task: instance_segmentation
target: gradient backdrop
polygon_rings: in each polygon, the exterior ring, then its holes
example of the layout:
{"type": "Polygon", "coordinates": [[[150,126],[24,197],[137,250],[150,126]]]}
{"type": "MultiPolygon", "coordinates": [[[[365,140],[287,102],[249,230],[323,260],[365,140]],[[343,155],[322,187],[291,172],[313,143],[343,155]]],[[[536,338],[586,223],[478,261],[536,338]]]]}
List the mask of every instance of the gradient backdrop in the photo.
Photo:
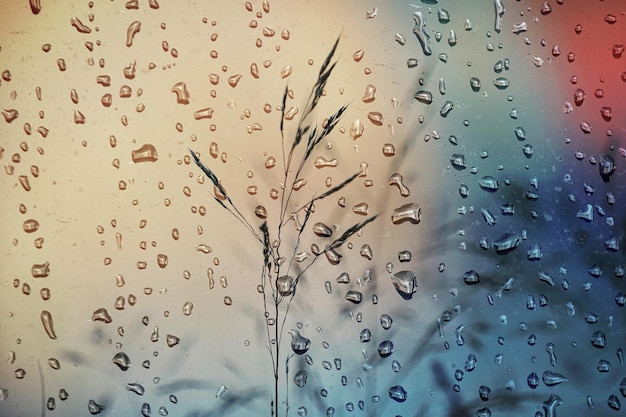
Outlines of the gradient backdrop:
{"type": "MultiPolygon", "coordinates": [[[[263,205],[272,234],[278,225],[280,199],[271,199],[271,189],[282,189],[281,104],[286,84],[291,92],[285,106],[299,112],[284,124],[288,148],[319,70],[337,38],[336,66],[311,121],[319,123],[346,103],[349,107],[334,131],[312,155],[338,161],[335,167],[317,167],[309,159],[301,176],[307,183],[293,194],[293,211],[364,167],[363,175],[332,197],[318,202],[311,221],[327,224],[337,236],[365,217],[359,208],[380,216],[339,249],[343,261],[333,266],[323,256],[303,275],[289,310],[282,341],[280,402],[288,395],[290,415],[334,416],[486,416],[555,415],[610,415],[624,401],[623,360],[625,313],[618,301],[624,286],[626,84],[624,3],[619,0],[503,0],[501,31],[495,31],[497,5],[492,1],[270,1],[43,1],[4,1],[0,28],[0,159],[4,169],[0,176],[0,416],[143,415],[185,416],[269,416],[273,381],[262,298],[257,291],[263,263],[262,249],[245,227],[212,199],[213,186],[189,158],[188,148],[195,150],[220,179],[234,203],[255,228],[261,223],[254,210],[263,205]],[[292,328],[311,340],[308,361],[297,355],[289,361],[288,394],[283,375],[292,328]],[[416,273],[418,289],[411,300],[402,299],[393,285],[390,274],[404,270],[416,273]],[[392,223],[392,212],[407,203],[420,206],[421,222],[392,223]],[[492,243],[508,233],[519,237],[519,246],[507,254],[496,254],[492,243]],[[415,12],[421,13],[430,51],[416,37],[415,12]],[[124,372],[111,361],[121,351],[130,357],[131,367],[124,372]],[[499,190],[490,193],[478,185],[485,175],[497,179],[499,190]],[[394,353],[383,359],[376,348],[385,340],[393,341],[394,353]],[[552,386],[541,380],[546,371],[558,374],[568,380],[552,386]],[[599,163],[616,163],[607,183],[601,178],[599,163]],[[409,195],[388,182],[393,173],[401,174],[409,195]],[[606,336],[605,348],[595,348],[590,341],[598,330],[606,336]],[[388,392],[400,386],[407,393],[405,402],[395,401],[388,392]],[[298,388],[292,379],[302,369],[309,375],[304,386],[298,388]],[[360,305],[345,300],[349,290],[363,293],[360,305]],[[466,271],[479,273],[478,285],[465,285],[466,271]],[[421,90],[431,92],[431,104],[413,98],[421,90]],[[541,248],[541,259],[527,259],[532,244],[541,248]],[[468,355],[476,356],[476,370],[465,370],[468,355]],[[380,324],[383,313],[394,321],[388,330],[380,324]],[[362,330],[370,329],[372,341],[360,342],[362,330]],[[351,277],[347,285],[335,280],[344,271],[351,277]],[[104,307],[112,322],[108,324],[96,312],[104,307]],[[481,386],[492,390],[488,399],[480,399],[481,386]],[[514,205],[514,214],[503,214],[502,205],[514,205]],[[271,156],[279,163],[273,169],[265,166],[271,156]],[[166,335],[181,339],[169,348],[166,335]],[[534,371],[539,386],[526,382],[534,371]],[[473,91],[470,78],[481,80],[473,91]],[[441,115],[447,100],[452,110],[441,115]]],[[[296,253],[331,242],[315,235],[309,222],[296,253]]],[[[297,243],[294,222],[287,222],[282,243],[288,257],[297,243]]]]}

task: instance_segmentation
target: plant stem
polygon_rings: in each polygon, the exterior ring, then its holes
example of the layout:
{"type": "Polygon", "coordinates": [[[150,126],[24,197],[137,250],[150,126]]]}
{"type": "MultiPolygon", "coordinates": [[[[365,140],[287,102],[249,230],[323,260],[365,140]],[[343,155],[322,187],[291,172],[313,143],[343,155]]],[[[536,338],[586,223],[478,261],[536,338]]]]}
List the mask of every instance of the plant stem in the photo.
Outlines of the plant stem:
{"type": "Polygon", "coordinates": [[[280,347],[278,325],[278,320],[279,302],[275,300],[275,321],[274,325],[275,335],[275,361],[274,365],[275,367],[274,372],[275,384],[274,388],[275,392],[275,403],[276,417],[278,417],[279,397],[279,366],[280,362],[279,359],[280,347]]]}

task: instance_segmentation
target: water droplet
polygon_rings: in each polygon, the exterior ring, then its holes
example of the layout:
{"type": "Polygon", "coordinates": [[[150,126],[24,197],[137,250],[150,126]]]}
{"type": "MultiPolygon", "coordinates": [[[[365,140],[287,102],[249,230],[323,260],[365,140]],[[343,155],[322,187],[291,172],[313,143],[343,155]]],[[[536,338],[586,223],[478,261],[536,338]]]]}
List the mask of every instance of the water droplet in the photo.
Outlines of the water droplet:
{"type": "Polygon", "coordinates": [[[295,106],[291,106],[290,108],[285,111],[285,115],[284,116],[285,120],[293,120],[296,115],[297,115],[299,111],[297,107],[295,106]]]}
{"type": "Polygon", "coordinates": [[[49,337],[52,339],[56,339],[57,337],[54,329],[54,325],[52,316],[50,312],[46,311],[42,311],[41,314],[41,319],[44,329],[49,337]]]}
{"type": "Polygon", "coordinates": [[[388,330],[390,329],[393,322],[392,318],[388,315],[387,314],[383,314],[380,316],[380,320],[381,326],[384,330],[388,330]]]}
{"type": "Polygon", "coordinates": [[[329,160],[325,158],[322,156],[317,156],[315,160],[314,164],[316,168],[320,169],[326,167],[334,167],[338,166],[339,162],[338,159],[334,158],[329,160]]]}
{"type": "Polygon", "coordinates": [[[393,353],[394,349],[393,341],[389,340],[385,340],[378,345],[378,352],[381,358],[385,358],[389,356],[393,353]]]}
{"type": "Polygon", "coordinates": [[[542,379],[545,385],[548,386],[553,386],[568,381],[563,375],[549,371],[545,371],[542,375],[542,379]]]}
{"type": "Polygon", "coordinates": [[[97,403],[92,399],[90,399],[88,403],[88,410],[90,414],[95,415],[100,414],[103,410],[104,412],[105,407],[97,403]]]}
{"type": "Polygon", "coordinates": [[[301,336],[297,330],[292,329],[288,332],[292,335],[291,345],[292,349],[296,354],[301,355],[307,352],[311,346],[311,342],[308,338],[301,336]]]}
{"type": "Polygon", "coordinates": [[[364,131],[364,126],[361,122],[360,119],[355,119],[350,128],[350,135],[353,140],[355,140],[362,136],[362,135],[364,131]]]}
{"type": "Polygon", "coordinates": [[[392,386],[389,390],[389,397],[395,401],[401,403],[401,402],[405,402],[407,398],[407,393],[405,389],[401,386],[399,385],[395,385],[397,386],[392,386]]]}
{"type": "Polygon", "coordinates": [[[123,371],[124,371],[128,370],[131,365],[131,363],[130,359],[126,353],[122,352],[119,352],[113,357],[112,362],[116,365],[123,371]]]}
{"type": "Polygon", "coordinates": [[[185,303],[182,308],[183,314],[187,316],[191,315],[193,308],[193,304],[189,301],[185,303]]]}
{"type": "Polygon", "coordinates": [[[416,292],[418,287],[416,274],[411,271],[405,271],[407,270],[397,272],[390,277],[394,286],[398,293],[403,299],[407,300],[411,299],[416,292]]]}
{"type": "Polygon", "coordinates": [[[234,74],[228,78],[228,84],[233,88],[235,88],[242,77],[242,75],[240,74],[234,74]]]}
{"type": "Polygon", "coordinates": [[[166,336],[166,343],[168,347],[173,347],[180,343],[180,338],[170,334],[169,334],[167,335],[166,336]]]}
{"type": "Polygon", "coordinates": [[[450,158],[450,163],[451,161],[452,166],[458,170],[462,170],[466,168],[467,166],[464,154],[452,154],[450,158]]]}
{"type": "Polygon", "coordinates": [[[477,359],[475,355],[473,354],[469,354],[467,358],[465,363],[464,368],[466,372],[472,372],[476,367],[477,359]]]}
{"type": "Polygon", "coordinates": [[[488,401],[491,393],[491,389],[487,386],[481,385],[479,388],[479,397],[480,397],[482,401],[488,401]]]}
{"type": "Polygon", "coordinates": [[[100,308],[96,310],[95,310],[92,315],[92,321],[100,321],[106,323],[111,323],[112,319],[108,312],[105,308],[100,308]]]}
{"type": "Polygon", "coordinates": [[[360,304],[362,301],[362,293],[358,291],[351,290],[346,293],[345,298],[346,300],[351,302],[355,304],[360,304]]]}
{"type": "Polygon", "coordinates": [[[442,106],[440,110],[440,115],[445,118],[446,117],[447,117],[450,112],[454,107],[454,103],[448,100],[442,106]]]}
{"type": "Polygon", "coordinates": [[[290,76],[292,72],[292,67],[289,65],[285,65],[287,66],[283,67],[280,73],[281,80],[282,79],[284,79],[290,76]]]}
{"type": "Polygon", "coordinates": [[[585,121],[581,121],[583,122],[580,122],[580,128],[582,132],[586,134],[590,134],[592,132],[592,128],[591,124],[585,121]]]}
{"type": "Polygon", "coordinates": [[[415,24],[413,30],[413,32],[417,38],[422,48],[424,55],[431,55],[432,51],[430,45],[430,38],[425,29],[426,23],[421,11],[416,11],[418,12],[414,12],[413,17],[415,24]]]}
{"type": "Polygon", "coordinates": [[[420,90],[415,93],[413,97],[420,102],[426,104],[431,104],[433,100],[433,97],[431,92],[426,90],[420,90]]]}
{"type": "Polygon", "coordinates": [[[591,338],[591,343],[594,347],[602,349],[606,347],[606,337],[604,332],[602,331],[598,331],[594,332],[591,338]]]}
{"type": "Polygon", "coordinates": [[[137,383],[126,383],[126,389],[129,391],[133,392],[138,395],[144,395],[145,391],[145,389],[141,384],[137,383]]]}
{"type": "Polygon", "coordinates": [[[374,101],[375,99],[376,91],[376,87],[373,85],[369,84],[366,88],[364,94],[361,100],[365,103],[370,103],[374,101]]]}
{"type": "Polygon", "coordinates": [[[407,203],[395,209],[394,210],[391,217],[392,224],[400,224],[405,222],[409,222],[414,224],[418,224],[421,220],[421,210],[420,206],[415,203],[407,203]]]}
{"type": "Polygon", "coordinates": [[[360,251],[360,255],[365,258],[369,260],[371,260],[373,259],[373,255],[371,247],[367,244],[365,244],[361,247],[360,251]]]}
{"type": "Polygon", "coordinates": [[[362,202],[353,206],[352,211],[356,214],[363,215],[367,215],[369,211],[369,206],[366,202],[362,202]]]}
{"type": "Polygon", "coordinates": [[[496,77],[498,78],[494,78],[493,83],[496,88],[501,89],[506,89],[508,86],[509,88],[510,83],[508,79],[504,77],[496,77]]]}
{"type": "Polygon", "coordinates": [[[389,185],[393,185],[397,186],[400,191],[401,196],[406,197],[410,195],[410,191],[407,186],[403,183],[403,179],[402,175],[398,173],[393,173],[389,179],[389,185]]]}
{"type": "Polygon", "coordinates": [[[39,228],[39,223],[37,220],[33,219],[29,219],[23,222],[23,230],[27,233],[32,233],[38,230],[39,228]]]}
{"type": "Polygon", "coordinates": [[[295,374],[294,379],[294,383],[296,386],[301,388],[305,386],[307,381],[308,376],[308,372],[305,370],[300,370],[295,374]]]}
{"type": "Polygon", "coordinates": [[[131,47],[133,43],[135,35],[141,30],[141,22],[139,21],[133,21],[129,26],[127,30],[126,43],[126,47],[131,47]]]}
{"type": "Polygon", "coordinates": [[[319,222],[314,224],[313,229],[314,233],[319,236],[322,237],[331,237],[333,232],[331,228],[325,225],[324,223],[319,222]]]}
{"type": "Polygon", "coordinates": [[[91,29],[89,27],[82,23],[78,17],[74,16],[75,17],[72,17],[70,21],[72,26],[80,33],[87,34],[87,33],[91,33],[91,29]]]}

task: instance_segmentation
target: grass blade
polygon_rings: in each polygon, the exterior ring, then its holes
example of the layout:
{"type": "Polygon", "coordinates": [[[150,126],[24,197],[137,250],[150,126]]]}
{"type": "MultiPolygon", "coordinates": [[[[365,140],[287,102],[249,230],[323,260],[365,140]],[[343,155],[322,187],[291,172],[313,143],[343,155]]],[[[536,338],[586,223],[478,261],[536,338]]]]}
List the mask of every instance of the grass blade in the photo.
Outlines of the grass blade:
{"type": "Polygon", "coordinates": [[[370,223],[376,219],[379,215],[375,215],[361,222],[354,225],[348,229],[338,238],[329,245],[325,250],[326,251],[337,248],[344,244],[349,238],[355,234],[366,225],[370,223]]]}
{"type": "Polygon", "coordinates": [[[314,201],[323,199],[324,198],[331,195],[340,190],[353,181],[362,174],[360,173],[362,172],[357,172],[348,178],[338,185],[334,187],[320,195],[316,197],[315,197],[314,201]]]}
{"type": "Polygon", "coordinates": [[[270,259],[271,251],[270,246],[269,231],[265,220],[260,227],[263,235],[263,248],[264,264],[269,271],[270,267],[270,259]]]}

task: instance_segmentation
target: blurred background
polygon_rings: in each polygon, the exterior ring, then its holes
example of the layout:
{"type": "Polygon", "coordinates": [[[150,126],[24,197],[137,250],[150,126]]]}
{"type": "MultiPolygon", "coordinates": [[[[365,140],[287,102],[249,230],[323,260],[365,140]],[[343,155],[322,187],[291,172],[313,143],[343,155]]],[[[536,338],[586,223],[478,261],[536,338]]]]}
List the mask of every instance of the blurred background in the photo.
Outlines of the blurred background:
{"type": "Polygon", "coordinates": [[[626,392],[623,368],[625,287],[624,279],[626,86],[624,4],[618,0],[481,0],[470,3],[448,0],[376,1],[65,1],[4,1],[0,28],[0,163],[0,207],[0,416],[68,415],[270,416],[274,380],[268,328],[260,286],[264,250],[247,228],[214,200],[214,186],[190,158],[189,148],[214,172],[238,209],[256,231],[266,219],[272,241],[277,238],[282,190],[294,188],[282,232],[283,255],[300,271],[315,258],[312,243],[324,248],[351,226],[377,213],[378,217],[337,250],[342,260],[335,265],[322,256],[302,275],[286,317],[280,356],[280,415],[373,416],[503,416],[568,414],[603,415],[620,409],[626,392]],[[337,126],[306,160],[296,188],[284,183],[284,157],[280,126],[283,112],[285,149],[289,150],[319,71],[338,38],[333,69],[315,111],[305,120],[319,127],[344,104],[348,106],[337,126]],[[301,222],[308,202],[360,171],[359,177],[331,196],[319,201],[300,237],[291,213],[301,222]],[[292,328],[312,342],[306,354],[291,356],[285,378],[292,328]],[[417,287],[409,300],[393,284],[414,273],[417,287]],[[330,238],[313,233],[318,222],[334,232],[330,238]]]}

